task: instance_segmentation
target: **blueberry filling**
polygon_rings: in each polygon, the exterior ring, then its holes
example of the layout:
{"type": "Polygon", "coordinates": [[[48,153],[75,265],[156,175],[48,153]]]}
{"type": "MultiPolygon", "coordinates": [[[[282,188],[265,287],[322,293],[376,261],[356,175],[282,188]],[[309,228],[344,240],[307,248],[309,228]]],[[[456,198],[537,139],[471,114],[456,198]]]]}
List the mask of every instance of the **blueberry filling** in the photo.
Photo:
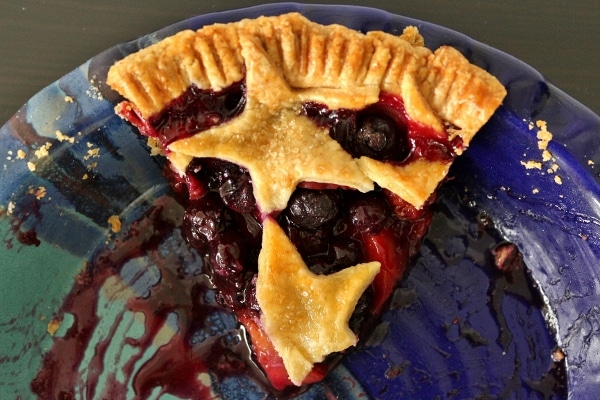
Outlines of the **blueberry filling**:
{"type": "MultiPolygon", "coordinates": [[[[316,274],[329,274],[354,265],[371,260],[368,256],[365,247],[370,244],[364,238],[383,234],[389,237],[391,245],[412,241],[415,249],[421,235],[413,235],[429,223],[428,213],[411,218],[403,214],[398,214],[382,190],[365,193],[340,189],[315,189],[297,188],[287,206],[277,217],[279,223],[297,248],[309,268],[316,274]]],[[[244,308],[259,309],[254,299],[248,295],[253,289],[262,232],[261,220],[252,193],[240,188],[243,194],[231,195],[232,179],[243,184],[236,186],[251,187],[251,181],[246,170],[234,164],[214,159],[194,159],[188,170],[188,181],[201,182],[208,189],[201,198],[187,201],[183,225],[184,234],[191,246],[204,253],[210,267],[213,281],[219,289],[223,303],[234,309],[244,308]]],[[[382,249],[395,255],[399,252],[396,248],[382,249]]]]}
{"type": "Polygon", "coordinates": [[[339,196],[337,192],[330,190],[320,190],[298,189],[290,199],[286,210],[286,214],[290,221],[301,228],[312,229],[316,229],[326,224],[334,219],[337,215],[339,211],[339,196]]]}
{"type": "Polygon", "coordinates": [[[411,120],[406,113],[402,100],[392,94],[382,93],[379,102],[359,111],[347,109],[331,110],[322,104],[310,102],[303,105],[302,113],[315,121],[318,125],[329,128],[331,137],[337,141],[346,151],[356,158],[363,156],[369,157],[380,161],[395,163],[406,163],[417,157],[423,157],[429,160],[451,161],[456,155],[454,150],[462,145],[458,137],[450,142],[431,129],[411,120]]]}
{"type": "MultiPolygon", "coordinates": [[[[327,184],[303,182],[292,195],[286,208],[273,215],[297,249],[309,269],[315,274],[330,274],[363,262],[376,261],[381,262],[381,271],[360,299],[350,321],[350,328],[363,339],[368,335],[411,258],[415,255],[432,217],[426,206],[419,211],[389,191],[377,187],[375,191],[364,193],[327,184]]],[[[241,318],[251,335],[260,327],[247,325],[260,320],[260,305],[256,302],[255,288],[262,237],[262,219],[253,194],[252,179],[247,169],[226,161],[212,158],[195,158],[182,175],[168,171],[168,176],[175,191],[179,193],[185,210],[182,229],[188,243],[203,255],[208,274],[217,291],[217,300],[241,318]]],[[[434,160],[451,161],[460,142],[450,142],[442,135],[414,122],[407,116],[401,98],[383,93],[379,102],[360,111],[344,109],[332,111],[322,104],[304,103],[301,113],[329,130],[330,136],[355,158],[366,156],[380,161],[397,164],[408,163],[418,157],[434,160]]],[[[232,119],[243,111],[245,104],[245,84],[241,82],[219,92],[192,87],[158,114],[146,120],[131,110],[121,109],[124,116],[144,134],[157,139],[164,149],[175,140],[187,137],[232,119]]],[[[268,376],[270,367],[264,366],[268,376]]]]}
{"type": "Polygon", "coordinates": [[[240,114],[246,105],[245,82],[239,82],[219,92],[211,90],[201,89],[193,85],[180,96],[172,101],[165,109],[147,119],[140,115],[133,109],[122,107],[119,111],[126,119],[134,125],[146,136],[156,138],[164,148],[173,141],[187,137],[223,123],[240,114]]]}
{"type": "Polygon", "coordinates": [[[400,162],[405,160],[410,152],[410,146],[408,138],[408,128],[406,122],[398,115],[395,119],[392,113],[389,114],[371,107],[359,112],[352,110],[330,110],[318,103],[308,103],[303,106],[303,113],[320,125],[329,127],[331,137],[337,141],[346,151],[356,158],[366,156],[382,161],[391,161],[400,162]]]}
{"type": "Polygon", "coordinates": [[[167,109],[152,117],[149,121],[159,135],[162,142],[167,144],[177,139],[191,135],[222,123],[241,113],[245,105],[245,84],[237,84],[217,93],[211,90],[203,90],[193,86],[181,96],[173,101],[167,109]]]}

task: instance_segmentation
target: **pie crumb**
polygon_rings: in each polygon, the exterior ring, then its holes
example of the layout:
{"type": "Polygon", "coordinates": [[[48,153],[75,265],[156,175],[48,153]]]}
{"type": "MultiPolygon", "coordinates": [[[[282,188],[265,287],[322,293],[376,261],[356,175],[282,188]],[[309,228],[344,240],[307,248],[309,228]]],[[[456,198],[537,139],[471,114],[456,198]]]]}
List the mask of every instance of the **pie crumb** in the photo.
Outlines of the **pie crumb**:
{"type": "Polygon", "coordinates": [[[562,362],[565,358],[566,356],[562,349],[558,348],[557,349],[553,351],[551,355],[552,361],[557,362],[562,362]]]}
{"type": "Polygon", "coordinates": [[[56,133],[56,138],[61,142],[66,141],[73,144],[75,139],[64,134],[59,130],[56,130],[55,135],[56,133]]]}
{"type": "Polygon", "coordinates": [[[51,336],[55,336],[54,335],[59,328],[61,324],[61,322],[58,318],[54,318],[48,323],[47,327],[47,331],[51,336]]]}
{"type": "Polygon", "coordinates": [[[542,161],[547,162],[545,161],[550,161],[552,158],[552,154],[546,149],[544,149],[542,153],[542,161]]]}
{"type": "Polygon", "coordinates": [[[116,233],[120,232],[121,228],[121,221],[118,215],[113,215],[109,217],[108,222],[110,224],[111,228],[110,228],[112,232],[116,233]]]}
{"type": "Polygon", "coordinates": [[[26,156],[26,152],[24,150],[20,149],[17,152],[17,158],[20,159],[24,159],[26,156]]]}
{"type": "Polygon", "coordinates": [[[91,158],[96,158],[100,156],[100,148],[94,148],[92,143],[88,142],[87,145],[89,149],[88,148],[87,154],[82,158],[86,161],[90,159],[91,158]]]}
{"type": "Polygon", "coordinates": [[[39,200],[45,197],[46,195],[46,188],[42,186],[40,186],[35,192],[34,194],[36,198],[37,199],[39,200]]]}
{"type": "Polygon", "coordinates": [[[536,169],[541,170],[542,166],[542,163],[537,161],[531,160],[525,162],[523,161],[519,162],[527,169],[536,169]]]}
{"type": "Polygon", "coordinates": [[[151,150],[151,156],[162,155],[164,155],[164,153],[158,139],[153,137],[149,137],[147,141],[147,143],[151,150]]]}
{"type": "Polygon", "coordinates": [[[538,149],[542,150],[546,149],[548,144],[552,139],[553,137],[552,133],[547,130],[547,125],[546,121],[541,120],[537,120],[539,121],[536,121],[536,126],[540,129],[537,133],[537,139],[539,140],[538,145],[538,149]]]}
{"type": "Polygon", "coordinates": [[[66,101],[64,102],[73,103],[73,98],[70,96],[65,96],[64,100],[66,101]]]}
{"type": "Polygon", "coordinates": [[[33,172],[36,170],[36,165],[32,162],[27,162],[27,166],[30,171],[33,172]]]}
{"type": "Polygon", "coordinates": [[[47,142],[38,149],[35,151],[35,155],[37,158],[41,158],[45,157],[49,155],[49,150],[52,145],[52,143],[51,142],[47,142]]]}
{"type": "MultiPolygon", "coordinates": [[[[536,127],[539,129],[536,134],[537,141],[537,147],[541,152],[541,161],[533,160],[519,162],[527,169],[535,169],[542,170],[544,169],[547,174],[554,174],[559,170],[559,166],[551,152],[548,149],[549,143],[553,138],[553,134],[548,131],[546,121],[539,120],[534,123],[530,122],[528,126],[531,131],[536,127]],[[549,165],[546,163],[553,162],[549,165]]],[[[562,178],[557,175],[554,178],[554,182],[559,185],[562,184],[562,178]]],[[[539,189],[534,189],[533,193],[538,193],[539,189]]]]}

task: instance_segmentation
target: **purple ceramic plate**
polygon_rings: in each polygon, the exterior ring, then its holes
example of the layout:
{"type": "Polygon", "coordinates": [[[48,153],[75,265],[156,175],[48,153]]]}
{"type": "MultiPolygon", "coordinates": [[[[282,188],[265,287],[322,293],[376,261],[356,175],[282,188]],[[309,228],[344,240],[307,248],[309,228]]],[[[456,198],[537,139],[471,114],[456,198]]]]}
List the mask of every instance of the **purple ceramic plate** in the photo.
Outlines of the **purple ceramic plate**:
{"type": "MultiPolygon", "coordinates": [[[[431,49],[448,44],[461,50],[470,60],[498,77],[509,90],[504,104],[456,162],[437,205],[435,219],[419,257],[396,292],[379,326],[363,348],[353,350],[329,377],[300,396],[305,399],[338,398],[595,398],[600,382],[600,194],[598,168],[600,164],[600,118],[548,82],[537,72],[515,58],[445,28],[378,10],[351,6],[274,4],[195,17],[104,52],[37,94],[0,129],[0,234],[4,243],[0,250],[0,393],[2,398],[31,398],[34,392],[67,398],[123,397],[182,398],[193,396],[175,383],[193,372],[201,394],[224,398],[265,398],[261,385],[215,366],[196,371],[192,360],[166,359],[163,354],[177,347],[177,312],[164,314],[160,325],[149,331],[148,315],[130,306],[143,303],[150,292],[169,280],[162,266],[165,261],[176,268],[182,289],[202,274],[196,255],[185,248],[174,224],[178,215],[160,210],[176,210],[158,158],[149,156],[143,139],[112,112],[118,98],[104,83],[106,72],[115,60],[183,29],[253,17],[296,11],[321,24],[338,23],[363,31],[380,30],[399,34],[406,25],[417,26],[431,49]],[[520,248],[526,268],[500,272],[489,261],[491,247],[508,240],[520,248]],[[539,140],[538,133],[545,126],[552,140],[539,140]],[[545,160],[540,141],[549,151],[545,160]],[[163,221],[160,227],[147,221],[163,221]]],[[[219,343],[220,353],[244,350],[243,335],[230,315],[217,308],[209,290],[199,302],[206,306],[197,346],[219,343]]]]}

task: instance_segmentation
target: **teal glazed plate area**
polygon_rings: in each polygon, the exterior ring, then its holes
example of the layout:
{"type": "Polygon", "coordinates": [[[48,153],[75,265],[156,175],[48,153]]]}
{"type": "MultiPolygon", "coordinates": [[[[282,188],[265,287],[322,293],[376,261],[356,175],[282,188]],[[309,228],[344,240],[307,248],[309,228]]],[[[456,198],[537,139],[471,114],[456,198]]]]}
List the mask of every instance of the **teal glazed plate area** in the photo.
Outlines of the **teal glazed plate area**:
{"type": "MultiPolygon", "coordinates": [[[[112,110],[119,98],[104,83],[108,68],[117,60],[183,29],[197,29],[208,24],[297,11],[319,24],[339,23],[361,31],[382,30],[399,35],[407,25],[418,26],[428,47],[455,46],[471,61],[497,76],[509,91],[504,103],[455,164],[436,204],[434,221],[417,260],[397,290],[374,333],[363,346],[352,350],[326,379],[298,396],[303,399],[426,399],[506,398],[525,399],[597,399],[600,386],[600,117],[546,81],[543,76],[519,60],[446,28],[371,8],[282,3],[198,16],[103,52],[32,97],[0,130],[0,399],[61,398],[144,398],[161,399],[192,398],[255,399],[270,398],[261,385],[244,374],[226,373],[218,361],[215,368],[196,368],[191,360],[164,358],[180,339],[177,334],[178,311],[188,299],[174,302],[162,325],[147,329],[152,315],[130,305],[151,303],[152,294],[169,282],[184,289],[203,279],[201,261],[183,242],[178,227],[181,215],[162,170],[161,157],[151,157],[144,139],[112,110]],[[497,270],[489,260],[491,248],[508,241],[520,248],[525,267],[507,271],[497,270]],[[193,370],[194,391],[178,385],[193,370]],[[175,277],[166,276],[164,265],[177,272],[175,277]]],[[[198,301],[206,309],[196,337],[198,349],[244,352],[245,341],[233,317],[215,306],[214,294],[207,290],[198,301]]]]}

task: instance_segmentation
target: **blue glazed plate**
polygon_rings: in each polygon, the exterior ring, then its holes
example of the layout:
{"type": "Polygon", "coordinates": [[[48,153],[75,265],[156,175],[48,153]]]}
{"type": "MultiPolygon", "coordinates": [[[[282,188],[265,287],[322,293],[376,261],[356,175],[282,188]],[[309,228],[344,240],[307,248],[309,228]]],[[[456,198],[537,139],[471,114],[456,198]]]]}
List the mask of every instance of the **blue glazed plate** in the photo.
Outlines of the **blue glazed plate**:
{"type": "MultiPolygon", "coordinates": [[[[451,179],[443,188],[434,223],[418,260],[396,292],[389,309],[366,346],[351,353],[327,379],[301,396],[306,399],[337,398],[588,398],[595,396],[600,383],[600,194],[598,168],[600,164],[600,118],[548,82],[538,72],[514,58],[448,29],[375,9],[346,6],[274,4],[195,17],[100,54],[37,94],[0,129],[0,290],[0,398],[31,398],[31,382],[42,368],[44,356],[58,342],[69,340],[82,315],[70,312],[85,303],[75,277],[122,241],[152,207],[171,201],[159,159],[150,157],[143,139],[112,112],[117,97],[104,84],[105,73],[115,60],[185,28],[197,29],[206,24],[298,11],[320,24],[338,23],[360,30],[382,30],[399,34],[406,25],[417,25],[431,49],[447,44],[460,49],[470,60],[498,77],[509,90],[505,103],[452,168],[451,179]],[[527,269],[507,275],[492,269],[487,261],[487,249],[501,237],[514,243],[521,249],[527,269]],[[553,137],[547,144],[551,159],[543,160],[537,122],[542,120],[553,137]],[[566,370],[566,391],[557,390],[562,370],[566,370]],[[562,353],[567,357],[560,363],[552,360],[562,353]]],[[[118,273],[119,281],[99,288],[90,317],[97,318],[82,362],[76,365],[81,379],[72,393],[76,399],[110,394],[111,387],[126,386],[133,395],[133,377],[163,344],[157,339],[144,354],[136,354],[131,343],[144,337],[143,326],[123,305],[132,297],[144,297],[160,279],[154,267],[157,255],[143,252],[131,258],[118,273]]],[[[215,379],[210,370],[202,379],[212,380],[212,393],[223,398],[264,398],[260,387],[243,378],[215,379]]],[[[193,274],[194,255],[185,253],[175,232],[160,247],[161,251],[181,250],[181,269],[193,274]]],[[[235,332],[235,325],[229,316],[219,314],[216,335],[235,332]]],[[[173,398],[156,387],[147,390],[150,398],[173,398]]]]}

